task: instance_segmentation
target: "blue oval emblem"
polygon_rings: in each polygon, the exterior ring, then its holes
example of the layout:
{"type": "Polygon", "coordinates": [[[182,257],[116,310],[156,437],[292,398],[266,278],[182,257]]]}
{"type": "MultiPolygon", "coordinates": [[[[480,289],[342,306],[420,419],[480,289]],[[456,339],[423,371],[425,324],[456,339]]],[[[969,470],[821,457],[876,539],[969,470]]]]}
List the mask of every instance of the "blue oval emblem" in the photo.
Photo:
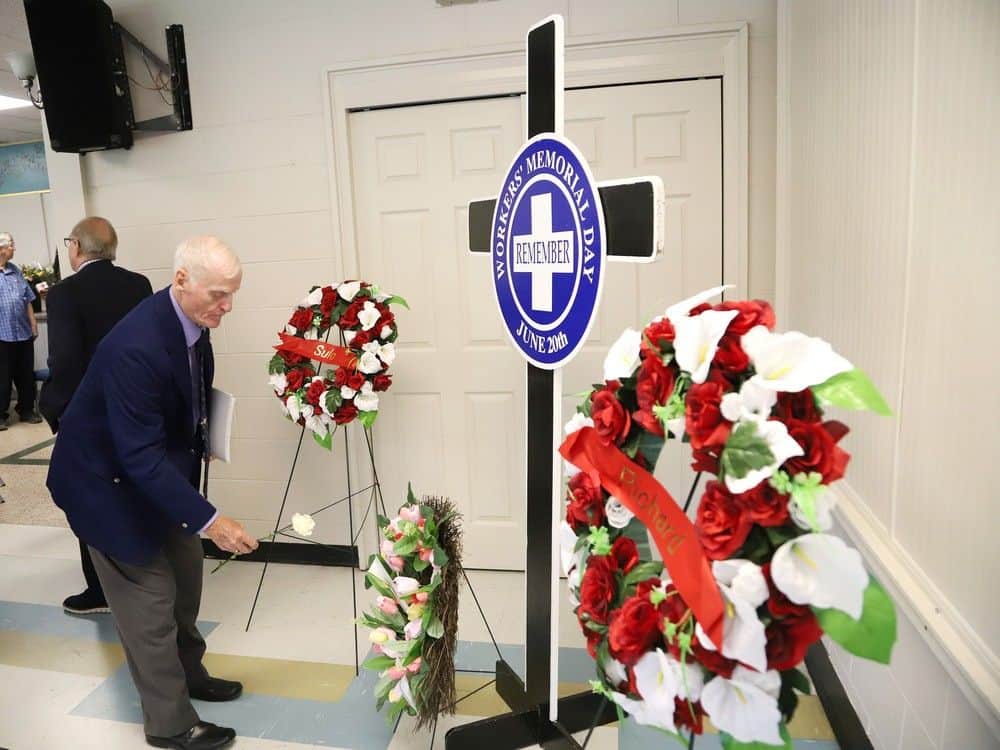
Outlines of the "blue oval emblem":
{"type": "Polygon", "coordinates": [[[491,240],[494,288],[501,315],[510,338],[526,360],[539,367],[552,370],[568,363],[586,340],[601,296],[605,259],[605,231],[599,193],[585,160],[570,141],[547,132],[528,141],[514,159],[508,171],[494,210],[491,240]]]}

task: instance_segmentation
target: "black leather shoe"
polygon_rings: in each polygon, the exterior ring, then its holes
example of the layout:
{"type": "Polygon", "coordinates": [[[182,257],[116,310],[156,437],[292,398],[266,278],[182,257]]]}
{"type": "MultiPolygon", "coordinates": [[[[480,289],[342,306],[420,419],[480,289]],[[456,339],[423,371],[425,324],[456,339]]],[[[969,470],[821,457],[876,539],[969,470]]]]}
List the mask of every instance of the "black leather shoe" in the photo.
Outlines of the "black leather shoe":
{"type": "Polygon", "coordinates": [[[221,727],[211,723],[198,721],[190,730],[171,737],[157,737],[146,734],[146,740],[149,745],[161,748],[174,748],[178,750],[214,750],[225,747],[235,739],[235,732],[232,728],[221,727]]]}
{"type": "Polygon", "coordinates": [[[109,613],[110,609],[104,598],[94,595],[89,589],[81,593],[68,597],[64,600],[63,605],[64,610],[69,613],[79,615],[85,615],[103,613],[109,613]]]}
{"type": "Polygon", "coordinates": [[[20,421],[25,423],[34,424],[40,424],[43,420],[38,414],[33,412],[33,413],[27,415],[23,415],[20,417],[20,421]]]}
{"type": "Polygon", "coordinates": [[[234,700],[241,695],[243,686],[240,682],[208,677],[206,681],[195,686],[189,686],[189,694],[192,699],[213,702],[224,702],[234,700]]]}

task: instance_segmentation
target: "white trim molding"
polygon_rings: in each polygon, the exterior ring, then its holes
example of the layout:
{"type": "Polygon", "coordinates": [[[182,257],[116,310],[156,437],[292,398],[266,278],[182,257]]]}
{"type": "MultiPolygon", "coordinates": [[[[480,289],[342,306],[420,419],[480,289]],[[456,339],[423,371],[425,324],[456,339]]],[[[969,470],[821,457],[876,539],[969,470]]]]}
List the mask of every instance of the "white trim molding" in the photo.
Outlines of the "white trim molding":
{"type": "Polygon", "coordinates": [[[943,666],[995,735],[1000,735],[1000,660],[914,560],[888,532],[857,493],[847,482],[842,481],[829,488],[837,494],[838,504],[835,514],[842,527],[863,556],[874,574],[893,596],[898,608],[904,608],[931,650],[936,653],[943,666]]]}

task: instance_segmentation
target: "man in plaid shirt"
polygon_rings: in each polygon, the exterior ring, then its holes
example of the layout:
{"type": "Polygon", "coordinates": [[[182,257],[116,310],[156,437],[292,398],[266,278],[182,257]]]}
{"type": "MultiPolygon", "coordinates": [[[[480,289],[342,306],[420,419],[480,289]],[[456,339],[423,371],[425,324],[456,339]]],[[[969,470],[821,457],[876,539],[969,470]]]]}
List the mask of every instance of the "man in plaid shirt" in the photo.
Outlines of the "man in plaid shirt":
{"type": "Polygon", "coordinates": [[[11,396],[11,384],[15,385],[18,393],[17,410],[22,422],[37,423],[42,421],[35,411],[34,353],[33,342],[38,334],[37,324],[31,304],[36,295],[17,266],[11,262],[15,249],[14,238],[4,231],[0,236],[0,430],[6,430],[11,396]]]}

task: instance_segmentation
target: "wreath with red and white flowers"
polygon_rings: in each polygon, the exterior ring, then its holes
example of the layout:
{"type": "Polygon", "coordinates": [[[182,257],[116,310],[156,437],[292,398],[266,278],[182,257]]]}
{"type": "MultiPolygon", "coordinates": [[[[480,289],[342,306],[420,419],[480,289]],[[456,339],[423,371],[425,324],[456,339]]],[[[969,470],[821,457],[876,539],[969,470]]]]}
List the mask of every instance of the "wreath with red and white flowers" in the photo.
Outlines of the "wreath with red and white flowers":
{"type": "Polygon", "coordinates": [[[375,285],[359,281],[348,281],[338,285],[314,286],[294,311],[283,331],[278,333],[282,343],[273,347],[278,351],[269,362],[270,383],[287,418],[310,430],[318,443],[330,449],[332,436],[338,426],[358,420],[367,428],[375,422],[379,406],[379,393],[389,390],[393,379],[388,370],[396,355],[394,343],[398,335],[395,316],[390,307],[394,304],[408,305],[402,297],[384,293],[375,285]],[[340,334],[330,343],[330,334],[335,327],[340,334]],[[323,364],[331,366],[321,375],[323,364]]]}
{"type": "Polygon", "coordinates": [[[641,331],[626,330],[610,350],[604,363],[604,380],[587,395],[566,428],[567,437],[560,451],[567,461],[569,480],[562,549],[573,605],[598,670],[592,686],[640,723],[675,735],[701,733],[705,715],[720,730],[724,748],[792,747],[786,727],[797,705],[796,691],[809,692],[809,680],[797,669],[809,646],[825,633],[855,655],[887,663],[895,640],[895,609],[887,594],[863,566],[861,555],[830,532],[835,495],[828,487],[843,477],[850,457],[838,444],[848,430],[842,423],[824,419],[824,406],[890,412],[870,380],[822,340],[798,332],[774,333],[775,315],[767,301],[708,302],[726,288],[720,286],[672,306],[641,331]],[[652,474],[666,439],[689,442],[695,471],[714,475],[704,488],[693,524],[652,474]],[[644,552],[650,536],[663,561],[644,552]]]}

